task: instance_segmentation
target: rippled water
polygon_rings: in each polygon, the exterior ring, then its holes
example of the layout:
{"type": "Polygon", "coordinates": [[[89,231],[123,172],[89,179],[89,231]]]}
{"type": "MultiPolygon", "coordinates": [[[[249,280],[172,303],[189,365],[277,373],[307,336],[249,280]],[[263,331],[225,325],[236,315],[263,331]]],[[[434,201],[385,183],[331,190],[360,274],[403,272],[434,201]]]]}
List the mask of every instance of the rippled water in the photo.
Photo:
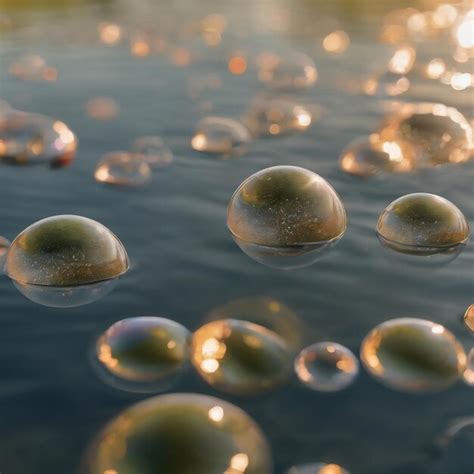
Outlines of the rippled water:
{"type": "MultiPolygon", "coordinates": [[[[360,341],[372,327],[390,318],[412,316],[431,319],[449,328],[467,348],[473,340],[461,323],[464,310],[472,303],[474,255],[472,242],[450,266],[433,269],[406,267],[386,255],[376,238],[374,229],[379,213],[395,198],[411,192],[430,192],[442,195],[460,207],[472,225],[474,217],[473,183],[474,163],[364,181],[341,174],[336,161],[343,147],[355,137],[369,133],[382,115],[382,105],[377,99],[349,93],[343,81],[363,74],[388,55],[386,46],[375,44],[378,17],[371,7],[356,9],[353,2],[308,2],[244,1],[219,3],[219,11],[228,15],[237,33],[217,50],[209,50],[193,36],[185,43],[199,59],[188,68],[178,68],[159,56],[140,59],[131,57],[126,43],[112,48],[97,44],[96,29],[98,21],[115,19],[138,25],[143,22],[165,28],[167,18],[198,19],[215,10],[213,2],[195,2],[171,0],[153,8],[146,2],[109,2],[42,11],[17,9],[11,14],[16,26],[4,34],[1,45],[0,96],[17,108],[53,116],[67,123],[79,135],[79,155],[70,169],[0,167],[0,234],[10,239],[33,221],[53,214],[80,214],[102,222],[120,237],[132,258],[132,271],[112,294],[100,301],[80,308],[60,309],[40,307],[23,298],[6,278],[0,278],[0,471],[4,474],[62,474],[75,472],[87,443],[105,422],[143,395],[119,393],[99,382],[90,366],[87,354],[96,337],[114,321],[135,315],[157,315],[175,319],[194,331],[213,308],[242,296],[273,296],[295,311],[306,327],[306,343],[333,339],[358,353],[360,341]],[[350,227],[341,242],[327,257],[310,268],[281,273],[253,262],[237,248],[226,228],[226,206],[231,194],[243,179],[262,168],[281,164],[297,165],[311,169],[330,181],[346,205],[350,227]],[[240,47],[261,49],[300,50],[314,58],[320,75],[317,86],[298,97],[321,108],[321,116],[305,134],[259,140],[250,145],[248,154],[232,161],[209,158],[191,150],[189,143],[196,121],[203,115],[186,93],[190,79],[212,73],[221,76],[223,87],[204,96],[213,102],[213,113],[239,117],[260,86],[254,74],[231,76],[226,70],[226,53],[240,47]],[[107,151],[130,149],[136,137],[162,134],[176,156],[172,165],[155,173],[151,185],[137,189],[110,188],[95,182],[92,175],[98,159],[107,151]],[[20,82],[8,76],[8,65],[20,55],[32,52],[44,56],[58,71],[58,81],[51,83],[20,82]],[[119,118],[108,122],[94,122],[86,115],[85,102],[96,96],[111,96],[120,103],[119,118]],[[339,57],[325,56],[318,44],[333,24],[349,32],[352,42],[348,53],[339,57]],[[289,32],[281,33],[266,26],[276,4],[292,10],[289,32]]],[[[474,464],[464,443],[444,454],[434,448],[434,441],[451,419],[473,414],[472,389],[461,385],[440,394],[412,396],[391,391],[362,373],[354,385],[344,392],[329,394],[311,392],[293,380],[290,385],[256,398],[224,397],[256,418],[272,444],[277,474],[295,464],[313,461],[336,462],[354,473],[375,474],[472,473],[474,464]]],[[[407,98],[442,101],[458,107],[472,119],[470,96],[433,83],[410,92],[407,98]]],[[[191,373],[172,389],[219,395],[191,373]]],[[[432,47],[439,54],[440,44],[432,47]]]]}

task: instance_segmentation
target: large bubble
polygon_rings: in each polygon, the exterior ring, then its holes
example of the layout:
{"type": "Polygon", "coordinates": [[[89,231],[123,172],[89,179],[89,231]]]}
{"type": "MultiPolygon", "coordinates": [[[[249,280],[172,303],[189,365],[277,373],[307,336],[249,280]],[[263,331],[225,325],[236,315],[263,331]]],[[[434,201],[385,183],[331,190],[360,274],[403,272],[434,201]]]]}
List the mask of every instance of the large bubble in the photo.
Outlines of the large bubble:
{"type": "Polygon", "coordinates": [[[224,474],[269,474],[273,472],[270,448],[258,426],[244,411],[229,403],[216,398],[194,394],[172,394],[155,397],[137,404],[126,410],[108,424],[93,444],[86,457],[83,470],[83,474],[224,474]]]}
{"type": "Polygon", "coordinates": [[[66,307],[77,306],[95,301],[113,288],[113,283],[129,269],[129,262],[127,253],[121,242],[111,231],[101,224],[85,217],[70,215],[59,215],[40,220],[27,228],[16,237],[9,249],[5,266],[5,272],[21,292],[32,301],[48,306],[66,307]]]}
{"type": "Polygon", "coordinates": [[[472,127],[466,119],[457,109],[440,104],[422,103],[415,104],[404,104],[384,120],[378,130],[383,141],[394,141],[401,140],[411,143],[416,149],[423,166],[429,167],[442,164],[464,162],[472,157],[473,149],[473,134],[472,127]]]}
{"type": "Polygon", "coordinates": [[[255,394],[272,389],[286,381],[291,373],[291,353],[284,341],[276,333],[261,326],[245,321],[227,319],[211,322],[201,327],[193,334],[191,346],[191,359],[199,374],[213,387],[224,392],[235,394],[255,394]]]}
{"type": "Polygon", "coordinates": [[[383,246],[400,253],[415,256],[427,257],[438,256],[444,259],[452,259],[461,252],[469,238],[470,233],[468,224],[463,214],[453,203],[442,197],[433,194],[423,193],[416,193],[403,196],[392,202],[383,212],[379,218],[377,225],[377,234],[383,246]]]}
{"type": "Polygon", "coordinates": [[[272,267],[284,269],[298,268],[312,264],[325,251],[342,237],[346,229],[346,213],[339,197],[327,181],[315,173],[299,167],[289,166],[276,166],[259,171],[245,180],[234,193],[228,205],[227,224],[236,242],[247,255],[259,262],[272,267]]]}
{"type": "Polygon", "coordinates": [[[287,471],[286,474],[349,474],[349,472],[338,464],[314,463],[310,463],[294,466],[287,471]]]}
{"type": "Polygon", "coordinates": [[[353,353],[347,348],[337,343],[331,342],[322,342],[313,344],[302,350],[295,360],[295,371],[300,381],[313,390],[325,392],[330,392],[342,390],[352,384],[357,376],[359,371],[359,364],[357,359],[353,353]]]}
{"type": "Polygon", "coordinates": [[[179,323],[165,318],[149,316],[128,318],[115,323],[100,336],[95,346],[96,367],[103,369],[100,373],[103,380],[115,387],[125,390],[136,392],[148,392],[159,391],[169,387],[182,373],[187,364],[188,359],[188,342],[190,335],[189,331],[179,323]]]}
{"type": "Polygon", "coordinates": [[[441,325],[428,320],[413,318],[400,318],[387,321],[375,327],[364,339],[361,346],[361,359],[368,372],[382,383],[394,389],[407,392],[424,392],[437,391],[447,388],[460,379],[466,366],[466,355],[462,346],[451,332],[441,325]]]}
{"type": "Polygon", "coordinates": [[[0,114],[0,161],[8,164],[21,165],[47,164],[53,167],[61,167],[70,164],[74,159],[78,142],[76,137],[66,124],[60,121],[38,114],[23,112],[16,110],[8,110],[0,114]]]}

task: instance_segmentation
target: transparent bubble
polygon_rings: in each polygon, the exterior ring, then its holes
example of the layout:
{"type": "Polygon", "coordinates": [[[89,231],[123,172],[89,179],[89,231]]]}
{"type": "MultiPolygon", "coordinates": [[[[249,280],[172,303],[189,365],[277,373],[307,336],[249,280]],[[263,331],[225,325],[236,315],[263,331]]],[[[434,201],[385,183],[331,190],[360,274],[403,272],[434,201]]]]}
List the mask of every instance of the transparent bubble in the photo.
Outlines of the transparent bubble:
{"type": "Polygon", "coordinates": [[[366,370],[380,382],[394,389],[407,392],[426,392],[437,391],[447,388],[460,379],[466,366],[466,355],[462,346],[451,332],[441,325],[427,320],[412,318],[400,318],[387,321],[375,327],[364,339],[361,346],[361,359],[366,370]]]}
{"type": "Polygon", "coordinates": [[[86,109],[88,116],[96,120],[103,121],[111,120],[115,118],[119,115],[120,109],[118,102],[114,99],[110,97],[96,97],[89,100],[86,104],[86,109]]]}
{"type": "Polygon", "coordinates": [[[205,153],[210,154],[222,155],[224,157],[238,156],[244,153],[251,139],[250,133],[243,124],[233,119],[222,117],[207,117],[200,120],[197,124],[195,133],[191,141],[191,145],[194,150],[205,153]]]}
{"type": "Polygon", "coordinates": [[[0,275],[3,273],[3,269],[6,259],[7,252],[10,246],[10,241],[4,237],[0,236],[0,275]]]}
{"type": "Polygon", "coordinates": [[[471,159],[473,148],[473,134],[471,125],[457,109],[440,104],[422,103],[415,104],[404,104],[398,107],[394,113],[385,118],[378,130],[379,134],[384,141],[390,141],[399,139],[411,143],[416,149],[422,165],[428,167],[450,163],[461,163],[471,159]]]}
{"type": "Polygon", "coordinates": [[[377,225],[377,234],[380,241],[386,248],[400,253],[417,257],[436,257],[448,261],[452,260],[461,252],[469,238],[469,226],[464,216],[456,206],[446,199],[436,195],[425,193],[415,193],[403,196],[392,202],[383,212],[379,218],[377,225]]]}
{"type": "Polygon", "coordinates": [[[167,389],[172,386],[183,372],[188,362],[188,342],[190,335],[189,331],[182,325],[169,319],[157,317],[133,317],[116,322],[100,336],[95,346],[95,367],[101,369],[99,373],[102,380],[117,388],[129,391],[146,393],[167,389]]]}
{"type": "Polygon", "coordinates": [[[463,374],[463,379],[466,384],[472,386],[474,386],[474,348],[471,348],[468,354],[466,368],[463,374]]]}
{"type": "Polygon", "coordinates": [[[46,63],[45,59],[38,55],[25,55],[10,65],[9,70],[10,75],[18,79],[29,81],[55,81],[57,78],[57,70],[46,63]]]}
{"type": "Polygon", "coordinates": [[[48,306],[67,307],[78,306],[97,300],[112,289],[117,278],[127,272],[129,267],[128,256],[122,244],[114,234],[100,223],[84,217],[69,215],[61,215],[47,218],[34,223],[19,234],[9,248],[5,266],[5,273],[25,296],[35,302],[48,306]]]}
{"type": "Polygon", "coordinates": [[[237,407],[220,399],[196,394],[171,394],[154,397],[134,405],[123,412],[106,426],[88,451],[82,472],[86,474],[126,473],[153,474],[161,473],[172,474],[269,474],[273,472],[270,448],[263,434],[256,423],[243,411],[237,407]]]}
{"type": "Polygon", "coordinates": [[[340,466],[336,464],[314,463],[310,463],[291,467],[285,474],[349,474],[349,472],[340,466]]]}
{"type": "Polygon", "coordinates": [[[339,162],[340,169],[346,173],[365,178],[377,175],[381,173],[406,173],[415,170],[417,165],[417,160],[415,151],[410,144],[399,141],[382,141],[377,134],[372,134],[368,137],[362,137],[350,142],[340,155],[339,162]]]}
{"type": "Polygon", "coordinates": [[[339,391],[344,389],[353,383],[359,372],[359,364],[357,359],[353,353],[347,348],[337,343],[331,342],[322,342],[313,344],[302,350],[295,360],[294,367],[297,375],[300,381],[313,390],[324,392],[330,392],[339,391]]]}
{"type": "Polygon", "coordinates": [[[77,146],[77,139],[72,131],[64,123],[42,115],[12,110],[8,110],[0,115],[0,161],[9,164],[21,165],[48,164],[52,167],[61,167],[70,164],[74,158],[77,146]]]}
{"type": "Polygon", "coordinates": [[[201,327],[193,334],[191,346],[191,359],[199,374],[213,387],[224,392],[232,394],[255,394],[270,390],[286,381],[291,373],[291,354],[287,345],[277,334],[261,326],[245,321],[228,319],[210,322],[201,327]]]}
{"type": "Polygon", "coordinates": [[[274,136],[300,132],[304,132],[311,124],[313,119],[312,114],[306,107],[290,99],[280,98],[266,98],[265,97],[254,100],[251,106],[243,118],[244,123],[250,131],[253,136],[274,136]]]}
{"type": "Polygon", "coordinates": [[[258,75],[260,80],[272,89],[285,90],[302,90],[310,88],[316,83],[318,76],[317,70],[313,60],[305,54],[299,53],[295,53],[282,57],[274,55],[267,55],[267,61],[260,61],[258,75]]]}
{"type": "Polygon", "coordinates": [[[97,165],[94,176],[98,182],[107,184],[125,186],[141,186],[149,182],[152,176],[152,172],[150,167],[141,154],[132,153],[120,151],[114,151],[106,154],[97,165]]]}
{"type": "Polygon", "coordinates": [[[292,166],[276,166],[259,171],[245,180],[234,193],[228,205],[227,225],[236,242],[245,253],[257,261],[271,267],[289,269],[310,265],[342,237],[346,229],[346,215],[343,205],[335,191],[326,180],[309,170],[292,166]]]}
{"type": "Polygon", "coordinates": [[[264,327],[274,332],[286,342],[290,348],[299,349],[301,346],[303,328],[300,321],[296,314],[289,308],[277,300],[269,297],[246,297],[231,301],[215,309],[208,315],[207,320],[211,321],[227,319],[244,320],[264,327]]]}
{"type": "Polygon", "coordinates": [[[467,328],[473,333],[474,333],[474,303],[467,308],[467,309],[464,315],[464,322],[467,328]]]}
{"type": "Polygon", "coordinates": [[[133,148],[134,152],[140,155],[143,161],[144,161],[151,167],[163,167],[172,163],[173,159],[173,154],[170,148],[165,143],[161,137],[157,136],[144,136],[135,140],[133,148]]]}

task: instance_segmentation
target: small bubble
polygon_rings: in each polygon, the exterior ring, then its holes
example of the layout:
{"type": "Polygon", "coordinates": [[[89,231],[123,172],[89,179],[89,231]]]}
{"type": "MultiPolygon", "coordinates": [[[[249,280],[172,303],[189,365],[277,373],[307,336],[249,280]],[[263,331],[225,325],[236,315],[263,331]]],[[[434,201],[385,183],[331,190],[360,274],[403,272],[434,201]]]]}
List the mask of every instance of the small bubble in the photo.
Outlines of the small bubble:
{"type": "Polygon", "coordinates": [[[341,54],[345,52],[348,48],[350,44],[350,39],[347,33],[341,30],[336,31],[332,32],[325,37],[323,41],[323,47],[328,53],[335,54],[341,54]]]}
{"type": "Polygon", "coordinates": [[[150,181],[152,174],[150,166],[141,154],[119,151],[108,153],[103,157],[97,166],[94,174],[96,181],[107,184],[125,186],[142,186],[150,181]]]}
{"type": "Polygon", "coordinates": [[[173,154],[170,148],[165,143],[161,137],[157,136],[144,136],[135,140],[133,148],[134,153],[138,154],[151,168],[169,166],[173,160],[173,154]]]}

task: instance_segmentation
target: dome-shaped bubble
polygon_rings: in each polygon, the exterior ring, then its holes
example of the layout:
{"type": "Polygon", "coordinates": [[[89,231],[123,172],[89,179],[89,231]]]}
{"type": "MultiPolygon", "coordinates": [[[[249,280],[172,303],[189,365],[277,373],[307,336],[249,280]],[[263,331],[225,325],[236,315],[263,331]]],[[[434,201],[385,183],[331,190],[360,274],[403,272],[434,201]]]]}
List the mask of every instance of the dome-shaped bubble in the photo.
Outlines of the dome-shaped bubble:
{"type": "Polygon", "coordinates": [[[464,322],[467,328],[473,333],[474,333],[474,303],[467,308],[467,309],[464,315],[464,322]]]}
{"type": "Polygon", "coordinates": [[[399,139],[411,143],[416,149],[422,165],[428,167],[450,163],[459,163],[464,162],[471,158],[473,151],[473,134],[472,127],[466,119],[457,109],[440,104],[422,103],[403,104],[383,121],[378,130],[383,141],[391,141],[399,139]]]}
{"type": "Polygon", "coordinates": [[[431,321],[415,318],[400,318],[387,321],[375,327],[364,339],[361,346],[361,359],[367,371],[382,383],[394,389],[407,392],[425,392],[436,391],[447,388],[460,379],[466,366],[466,355],[462,346],[451,332],[441,325],[431,321]]]}
{"type": "Polygon", "coordinates": [[[133,317],[116,322],[99,337],[95,346],[95,367],[102,369],[99,373],[104,381],[120,389],[136,392],[150,392],[159,391],[169,387],[181,374],[188,361],[188,342],[190,334],[186,328],[177,322],[165,318],[151,317],[133,317]]]}
{"type": "Polygon", "coordinates": [[[98,164],[95,171],[95,178],[98,182],[107,184],[125,186],[140,186],[148,183],[151,179],[152,173],[149,165],[142,155],[128,152],[116,151],[107,153],[98,164]]]}
{"type": "Polygon", "coordinates": [[[339,165],[342,171],[356,176],[365,177],[370,177],[382,173],[405,173],[410,172],[416,169],[417,163],[415,151],[410,144],[399,141],[382,141],[377,134],[372,134],[368,137],[362,137],[350,142],[341,154],[339,161],[339,165]]]}
{"type": "Polygon", "coordinates": [[[300,320],[295,312],[279,301],[273,298],[265,297],[246,297],[234,300],[220,306],[211,311],[207,318],[208,321],[228,319],[243,320],[262,326],[272,331],[282,338],[291,348],[300,350],[303,330],[300,320]]]}
{"type": "Polygon", "coordinates": [[[291,372],[291,353],[284,341],[275,333],[261,326],[246,321],[232,320],[228,319],[210,322],[198,329],[193,335],[191,345],[191,359],[199,374],[213,387],[224,392],[234,394],[255,394],[269,390],[281,384],[287,380],[291,372]]]}
{"type": "Polygon", "coordinates": [[[113,281],[128,271],[129,265],[127,253],[121,242],[111,231],[101,224],[85,217],[70,215],[59,215],[50,217],[34,223],[19,234],[8,249],[5,272],[23,294],[35,302],[49,306],[65,307],[82,305],[96,300],[111,289],[113,281]]]}
{"type": "Polygon", "coordinates": [[[70,164],[74,158],[77,146],[77,140],[73,132],[62,122],[42,115],[12,110],[8,110],[0,114],[0,161],[8,164],[23,165],[47,164],[53,167],[61,167],[70,164]]]}
{"type": "Polygon", "coordinates": [[[191,140],[191,145],[194,150],[205,153],[210,154],[222,155],[224,157],[238,156],[244,153],[251,139],[250,133],[243,124],[233,119],[224,117],[207,117],[202,119],[197,123],[195,133],[191,140]]]}
{"type": "Polygon", "coordinates": [[[161,137],[157,136],[144,136],[135,140],[133,149],[135,153],[139,154],[143,160],[151,167],[162,167],[171,164],[173,160],[173,154],[170,148],[165,143],[161,137]]]}
{"type": "Polygon", "coordinates": [[[313,344],[302,350],[295,360],[295,371],[300,381],[313,390],[324,392],[330,392],[342,390],[352,384],[357,376],[359,371],[359,364],[357,359],[353,353],[347,348],[337,343],[331,342],[322,342],[313,344]]]}
{"type": "Polygon", "coordinates": [[[296,268],[312,264],[326,250],[340,239],[346,230],[346,214],[342,203],[334,190],[327,181],[315,173],[302,168],[291,166],[276,166],[259,171],[245,180],[234,193],[228,205],[227,224],[236,242],[247,255],[263,264],[273,267],[284,269],[296,268]]]}
{"type": "Polygon", "coordinates": [[[303,53],[293,53],[286,56],[265,55],[267,59],[259,62],[259,69],[258,73],[259,79],[272,89],[285,90],[302,90],[310,88],[316,83],[318,76],[317,70],[313,60],[303,53]]]}
{"type": "Polygon", "coordinates": [[[257,425],[244,411],[233,405],[217,398],[194,394],[171,394],[154,397],[134,405],[123,412],[108,424],[95,441],[87,453],[82,472],[86,474],[155,474],[159,473],[168,474],[269,474],[273,473],[270,449],[264,436],[257,425]]]}
{"type": "Polygon", "coordinates": [[[263,136],[274,136],[300,132],[304,132],[312,123],[312,113],[303,105],[290,99],[282,98],[268,98],[264,97],[255,99],[243,118],[243,122],[254,137],[263,136]]]}
{"type": "Polygon", "coordinates": [[[469,238],[470,233],[468,224],[462,212],[451,202],[439,196],[426,193],[416,193],[403,196],[392,202],[383,212],[379,218],[377,225],[377,235],[384,246],[401,253],[417,256],[430,256],[438,254],[449,257],[456,256],[464,247],[469,238]]]}
{"type": "Polygon", "coordinates": [[[309,463],[291,467],[285,474],[349,474],[349,471],[337,464],[313,463],[309,463]]]}
{"type": "Polygon", "coordinates": [[[11,244],[9,240],[4,237],[0,236],[0,275],[3,273],[3,269],[6,258],[7,252],[11,244]]]}

